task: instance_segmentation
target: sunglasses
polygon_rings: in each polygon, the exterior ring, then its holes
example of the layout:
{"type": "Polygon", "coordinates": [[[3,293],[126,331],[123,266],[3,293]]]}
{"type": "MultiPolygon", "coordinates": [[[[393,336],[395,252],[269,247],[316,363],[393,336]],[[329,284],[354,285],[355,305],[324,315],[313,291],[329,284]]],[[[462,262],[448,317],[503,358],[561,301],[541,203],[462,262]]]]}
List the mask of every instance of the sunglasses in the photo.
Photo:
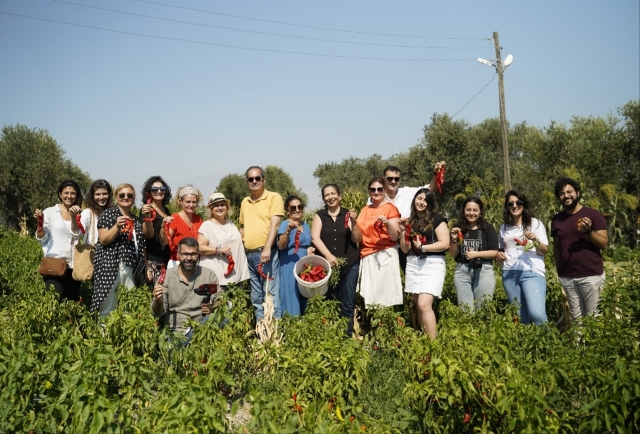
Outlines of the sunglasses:
{"type": "Polygon", "coordinates": [[[258,176],[254,177],[247,177],[247,180],[249,183],[253,183],[255,179],[255,182],[260,182],[262,181],[262,177],[261,176],[258,176]]]}
{"type": "Polygon", "coordinates": [[[153,187],[152,186],[151,191],[155,193],[160,192],[165,192],[167,189],[167,187],[163,186],[161,187],[153,187]]]}
{"type": "Polygon", "coordinates": [[[299,205],[295,206],[289,206],[289,212],[302,211],[304,210],[304,205],[299,205]]]}
{"type": "Polygon", "coordinates": [[[126,199],[124,198],[131,199],[134,197],[134,194],[130,193],[121,193],[117,196],[121,199],[126,199]]]}
{"type": "Polygon", "coordinates": [[[379,187],[375,188],[374,187],[370,187],[369,190],[370,193],[375,193],[377,191],[378,193],[382,193],[384,190],[384,188],[383,187],[379,187]]]}
{"type": "Polygon", "coordinates": [[[511,201],[507,202],[507,206],[509,207],[513,207],[515,204],[517,207],[521,207],[523,205],[523,201],[519,200],[515,201],[511,201]]]}
{"type": "Polygon", "coordinates": [[[393,182],[395,181],[396,183],[400,182],[400,177],[386,177],[386,180],[389,182],[393,182]]]}

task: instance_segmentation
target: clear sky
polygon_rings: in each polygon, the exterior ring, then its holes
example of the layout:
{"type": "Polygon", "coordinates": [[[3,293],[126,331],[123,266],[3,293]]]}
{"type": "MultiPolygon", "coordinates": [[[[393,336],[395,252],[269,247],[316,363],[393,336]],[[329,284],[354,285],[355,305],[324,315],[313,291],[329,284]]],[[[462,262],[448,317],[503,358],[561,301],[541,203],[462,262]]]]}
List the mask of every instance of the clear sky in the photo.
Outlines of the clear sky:
{"type": "MultiPolygon", "coordinates": [[[[243,172],[249,165],[280,165],[309,196],[312,206],[321,204],[314,170],[321,163],[377,153],[386,158],[417,144],[432,113],[456,113],[493,78],[494,69],[476,62],[476,58],[494,59],[492,32],[499,31],[503,59],[509,52],[515,59],[504,75],[507,120],[545,127],[552,120],[567,122],[574,116],[604,116],[640,94],[639,2],[635,0],[593,1],[384,1],[364,0],[308,2],[294,1],[140,0],[0,0],[0,125],[20,124],[48,130],[76,164],[95,178],[105,178],[113,184],[128,182],[139,188],[148,176],[161,174],[173,188],[191,182],[209,196],[224,175],[243,172]]],[[[497,77],[457,117],[474,123],[499,115],[497,77]]]]}

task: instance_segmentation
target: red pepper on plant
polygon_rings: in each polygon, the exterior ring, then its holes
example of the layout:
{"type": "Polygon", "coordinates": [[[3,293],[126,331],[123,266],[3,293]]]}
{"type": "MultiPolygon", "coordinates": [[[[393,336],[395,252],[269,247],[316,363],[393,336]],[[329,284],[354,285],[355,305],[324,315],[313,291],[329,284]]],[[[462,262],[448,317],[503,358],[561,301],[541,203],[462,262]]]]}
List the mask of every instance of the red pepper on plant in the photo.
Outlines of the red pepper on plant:
{"type": "Polygon", "coordinates": [[[442,186],[444,182],[446,168],[443,166],[444,167],[440,167],[436,173],[436,185],[440,194],[442,194],[442,186]]]}
{"type": "Polygon", "coordinates": [[[78,214],[76,214],[75,219],[77,225],[79,229],[81,234],[83,234],[85,233],[85,229],[81,222],[81,216],[78,212],[78,214]]]}
{"type": "Polygon", "coordinates": [[[258,274],[264,279],[266,279],[273,282],[274,278],[270,277],[266,277],[268,276],[262,271],[264,263],[259,263],[257,267],[258,274]]]}
{"type": "MultiPolygon", "coordinates": [[[[143,217],[142,220],[146,222],[153,222],[155,219],[157,214],[156,210],[152,207],[151,206],[150,213],[150,217],[143,217]]],[[[146,202],[149,206],[152,202],[152,198],[150,194],[149,193],[145,193],[145,197],[147,198],[146,202]]]]}
{"type": "Polygon", "coordinates": [[[230,275],[234,269],[235,265],[234,259],[233,259],[232,255],[228,255],[228,264],[226,272],[225,271],[224,277],[226,277],[230,275]]]}
{"type": "Polygon", "coordinates": [[[470,422],[471,418],[470,407],[468,404],[464,404],[464,416],[463,423],[467,423],[470,422]]]}

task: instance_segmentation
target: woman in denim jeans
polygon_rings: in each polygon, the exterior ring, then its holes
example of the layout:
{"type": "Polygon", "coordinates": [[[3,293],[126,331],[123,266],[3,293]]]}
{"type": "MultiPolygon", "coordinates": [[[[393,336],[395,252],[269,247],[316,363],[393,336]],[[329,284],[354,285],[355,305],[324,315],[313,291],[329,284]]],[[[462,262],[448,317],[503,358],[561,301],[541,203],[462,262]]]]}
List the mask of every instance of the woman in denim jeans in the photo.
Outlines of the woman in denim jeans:
{"type": "Polygon", "coordinates": [[[504,223],[500,229],[499,243],[500,251],[496,259],[502,264],[502,273],[503,285],[510,303],[520,305],[520,320],[523,325],[532,322],[539,325],[547,321],[545,306],[546,298],[546,285],[544,256],[548,250],[548,239],[544,225],[534,217],[525,194],[518,191],[512,190],[505,194],[504,215],[504,223]]]}
{"type": "Polygon", "coordinates": [[[454,275],[454,285],[456,290],[458,303],[460,307],[466,306],[471,312],[480,309],[484,298],[492,298],[495,288],[495,276],[493,268],[493,260],[498,253],[498,239],[495,229],[483,219],[483,203],[479,197],[468,197],[464,202],[459,213],[457,225],[452,228],[450,232],[451,240],[449,252],[457,263],[454,275]]]}

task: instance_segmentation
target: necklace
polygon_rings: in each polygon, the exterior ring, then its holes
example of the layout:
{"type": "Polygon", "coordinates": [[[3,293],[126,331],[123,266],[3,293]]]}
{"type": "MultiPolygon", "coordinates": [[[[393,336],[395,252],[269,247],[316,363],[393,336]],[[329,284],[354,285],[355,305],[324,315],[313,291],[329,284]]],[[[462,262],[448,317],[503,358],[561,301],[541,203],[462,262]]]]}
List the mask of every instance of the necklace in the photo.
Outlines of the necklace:
{"type": "Polygon", "coordinates": [[[340,213],[340,209],[339,207],[335,213],[331,213],[328,209],[327,212],[330,217],[335,217],[340,213]]]}

